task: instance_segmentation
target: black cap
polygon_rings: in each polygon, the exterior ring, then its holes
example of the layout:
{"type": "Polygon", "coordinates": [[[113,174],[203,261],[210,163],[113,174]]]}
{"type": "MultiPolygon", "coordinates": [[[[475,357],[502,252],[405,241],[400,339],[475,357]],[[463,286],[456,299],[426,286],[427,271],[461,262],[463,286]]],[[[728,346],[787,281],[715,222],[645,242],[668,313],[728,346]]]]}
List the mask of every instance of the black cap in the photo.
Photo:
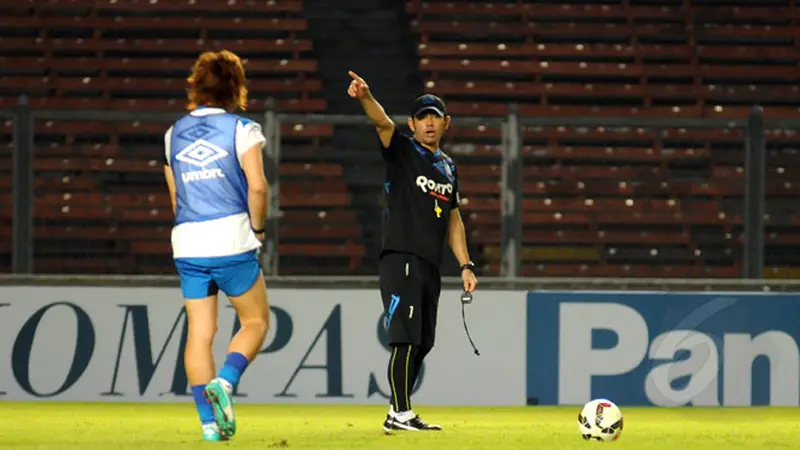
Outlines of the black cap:
{"type": "Polygon", "coordinates": [[[447,115],[445,104],[440,98],[432,94],[425,94],[415,99],[410,110],[411,117],[415,117],[426,111],[432,111],[441,117],[447,115]]]}

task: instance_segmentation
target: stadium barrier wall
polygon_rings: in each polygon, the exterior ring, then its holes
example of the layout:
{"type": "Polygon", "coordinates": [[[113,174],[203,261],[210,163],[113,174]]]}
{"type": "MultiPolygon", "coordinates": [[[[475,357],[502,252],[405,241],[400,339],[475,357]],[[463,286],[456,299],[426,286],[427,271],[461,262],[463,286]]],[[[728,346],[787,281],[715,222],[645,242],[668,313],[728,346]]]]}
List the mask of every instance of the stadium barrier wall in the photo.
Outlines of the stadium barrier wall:
{"type": "Polygon", "coordinates": [[[579,405],[593,398],[604,397],[623,405],[688,406],[749,406],[753,405],[798,406],[800,402],[800,363],[797,340],[800,335],[800,295],[787,293],[700,292],[646,292],[534,291],[527,295],[527,375],[528,403],[546,405],[579,405]]]}
{"type": "MultiPolygon", "coordinates": [[[[482,356],[474,356],[462,328],[458,285],[449,282],[442,295],[436,348],[426,363],[415,397],[418,404],[499,406],[506,405],[577,405],[596,397],[608,397],[623,405],[692,406],[800,405],[800,366],[798,348],[800,294],[791,292],[664,291],[626,290],[625,284],[604,281],[608,290],[569,289],[531,290],[495,287],[481,290],[466,311],[468,325],[482,356]]],[[[0,364],[0,400],[17,400],[169,402],[186,401],[188,390],[181,357],[186,329],[178,286],[144,287],[144,282],[127,286],[35,286],[19,284],[0,286],[0,351],[11,364],[0,364]]],[[[384,403],[388,389],[385,372],[387,354],[380,301],[375,287],[335,289],[321,283],[313,288],[295,288],[285,280],[280,288],[271,288],[272,326],[261,355],[248,372],[238,392],[240,402],[269,403],[384,403]]],[[[234,315],[223,296],[220,303],[220,327],[214,353],[220,362],[228,339],[237,326],[234,315]]],[[[699,279],[685,286],[699,288],[699,279]]]]}
{"type": "MultiPolygon", "coordinates": [[[[0,352],[11,364],[0,364],[0,400],[155,402],[188,401],[191,396],[183,365],[186,325],[180,290],[176,287],[64,287],[0,286],[0,352]]],[[[318,403],[385,404],[389,390],[386,372],[388,357],[381,302],[377,289],[276,289],[269,289],[272,326],[260,355],[248,370],[238,390],[238,402],[314,404],[318,403]]],[[[445,289],[441,296],[437,343],[421,374],[414,400],[419,404],[458,405],[525,405],[525,296],[523,292],[483,290],[466,311],[470,331],[482,354],[475,356],[462,327],[460,290],[445,289]]],[[[238,327],[233,310],[222,295],[219,307],[220,324],[214,349],[217,363],[222,362],[228,339],[238,327]]]]}

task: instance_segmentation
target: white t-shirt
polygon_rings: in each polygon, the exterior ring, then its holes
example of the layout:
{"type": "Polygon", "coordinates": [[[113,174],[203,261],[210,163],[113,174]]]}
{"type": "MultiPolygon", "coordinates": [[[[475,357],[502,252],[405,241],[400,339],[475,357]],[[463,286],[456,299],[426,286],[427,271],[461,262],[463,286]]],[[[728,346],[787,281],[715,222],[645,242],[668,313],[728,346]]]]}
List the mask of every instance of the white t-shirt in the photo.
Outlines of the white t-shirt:
{"type": "MultiPolygon", "coordinates": [[[[195,258],[229,256],[244,253],[259,248],[262,244],[255,236],[251,229],[248,213],[242,213],[216,219],[200,222],[185,222],[174,227],[171,236],[174,258],[195,258]]],[[[241,166],[243,155],[256,144],[261,149],[266,140],[258,123],[252,122],[245,124],[238,122],[235,134],[235,142],[237,158],[241,166]]],[[[202,108],[189,113],[194,116],[201,116],[226,113],[222,108],[202,108]]],[[[171,137],[173,126],[165,134],[165,156],[167,161],[171,161],[171,137]]]]}

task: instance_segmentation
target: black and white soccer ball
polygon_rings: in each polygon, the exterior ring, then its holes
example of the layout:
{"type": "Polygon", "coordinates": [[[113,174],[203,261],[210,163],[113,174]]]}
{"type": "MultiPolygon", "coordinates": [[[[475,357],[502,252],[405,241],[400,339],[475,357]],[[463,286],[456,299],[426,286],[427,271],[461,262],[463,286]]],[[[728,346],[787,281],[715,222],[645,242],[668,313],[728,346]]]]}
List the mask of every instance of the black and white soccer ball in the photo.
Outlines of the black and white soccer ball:
{"type": "Polygon", "coordinates": [[[624,421],[621,411],[618,406],[609,400],[600,398],[593,400],[585,404],[579,413],[577,422],[579,433],[585,440],[608,441],[614,441],[619,438],[623,430],[624,421]]]}

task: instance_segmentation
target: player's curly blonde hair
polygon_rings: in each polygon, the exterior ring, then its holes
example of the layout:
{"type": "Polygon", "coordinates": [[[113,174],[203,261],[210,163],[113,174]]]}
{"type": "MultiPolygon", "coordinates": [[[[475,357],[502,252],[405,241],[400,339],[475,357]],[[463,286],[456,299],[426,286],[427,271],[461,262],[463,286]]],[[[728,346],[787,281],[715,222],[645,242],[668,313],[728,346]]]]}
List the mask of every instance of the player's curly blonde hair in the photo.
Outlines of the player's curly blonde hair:
{"type": "Polygon", "coordinates": [[[239,57],[230,51],[224,50],[217,52],[205,52],[200,55],[194,64],[191,75],[187,78],[188,86],[187,92],[189,101],[186,108],[191,111],[199,106],[220,107],[229,112],[234,112],[237,108],[244,111],[247,104],[247,93],[245,71],[239,57]]]}

